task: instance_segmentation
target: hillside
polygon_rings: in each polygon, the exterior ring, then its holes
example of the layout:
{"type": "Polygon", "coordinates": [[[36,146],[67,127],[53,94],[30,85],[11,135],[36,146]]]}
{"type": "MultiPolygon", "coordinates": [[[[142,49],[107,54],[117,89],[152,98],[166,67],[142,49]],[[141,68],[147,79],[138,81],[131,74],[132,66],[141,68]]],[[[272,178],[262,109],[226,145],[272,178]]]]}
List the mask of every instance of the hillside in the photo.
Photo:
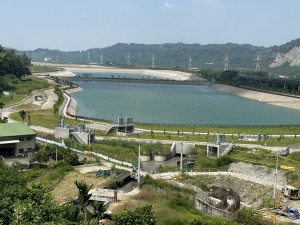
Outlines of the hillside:
{"type": "Polygon", "coordinates": [[[57,50],[41,49],[37,49],[33,51],[22,52],[18,52],[20,55],[26,53],[32,61],[44,61],[64,63],[80,63],[87,64],[89,63],[100,64],[102,55],[102,59],[103,65],[114,65],[151,67],[154,55],[154,63],[155,67],[165,68],[188,69],[190,56],[192,60],[192,68],[222,70],[224,69],[224,58],[227,53],[229,60],[229,69],[233,70],[248,71],[255,71],[255,61],[257,52],[261,53],[261,70],[272,74],[295,75],[300,74],[300,39],[296,39],[283,45],[270,47],[269,48],[250,45],[251,44],[236,44],[232,43],[222,44],[210,44],[206,45],[196,44],[173,43],[157,44],[129,44],[119,43],[102,49],[98,48],[89,49],[84,51],[73,51],[65,52],[57,50]],[[276,54],[275,64],[272,62],[276,54]]]}

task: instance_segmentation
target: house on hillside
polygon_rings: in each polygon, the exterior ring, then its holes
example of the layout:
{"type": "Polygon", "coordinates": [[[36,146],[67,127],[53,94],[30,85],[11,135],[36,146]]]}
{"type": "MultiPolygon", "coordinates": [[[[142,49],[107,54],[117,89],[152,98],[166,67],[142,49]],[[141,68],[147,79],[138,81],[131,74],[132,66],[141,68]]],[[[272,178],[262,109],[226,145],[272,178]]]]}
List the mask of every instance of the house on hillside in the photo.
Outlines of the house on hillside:
{"type": "Polygon", "coordinates": [[[0,123],[0,155],[5,156],[19,156],[23,157],[25,156],[30,152],[34,150],[35,146],[35,144],[36,132],[26,125],[20,122],[17,122],[13,123],[0,123]]]}

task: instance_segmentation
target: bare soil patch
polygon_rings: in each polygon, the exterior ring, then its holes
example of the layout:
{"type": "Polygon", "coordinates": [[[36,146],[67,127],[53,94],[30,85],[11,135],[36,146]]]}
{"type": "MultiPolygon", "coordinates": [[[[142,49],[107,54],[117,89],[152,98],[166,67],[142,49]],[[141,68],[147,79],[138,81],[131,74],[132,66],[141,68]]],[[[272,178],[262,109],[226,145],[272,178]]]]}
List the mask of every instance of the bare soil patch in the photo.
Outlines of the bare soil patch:
{"type": "Polygon", "coordinates": [[[89,185],[93,185],[92,188],[96,188],[109,179],[109,178],[96,177],[94,173],[80,173],[80,171],[77,167],[75,170],[67,174],[64,178],[51,192],[51,193],[53,197],[53,201],[57,203],[62,203],[68,200],[68,199],[76,197],[78,189],[77,188],[74,182],[77,180],[82,181],[89,185]]]}

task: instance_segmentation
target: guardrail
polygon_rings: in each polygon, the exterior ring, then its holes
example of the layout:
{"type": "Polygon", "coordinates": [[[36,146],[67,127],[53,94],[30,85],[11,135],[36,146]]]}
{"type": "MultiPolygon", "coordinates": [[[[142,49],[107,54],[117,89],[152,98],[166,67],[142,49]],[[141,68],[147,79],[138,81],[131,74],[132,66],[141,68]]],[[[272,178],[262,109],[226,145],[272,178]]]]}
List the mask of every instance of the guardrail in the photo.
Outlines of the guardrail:
{"type": "Polygon", "coordinates": [[[227,211],[220,209],[217,208],[200,199],[197,197],[195,197],[195,208],[200,211],[205,213],[208,214],[221,217],[223,218],[232,219],[234,218],[233,214],[227,211]]]}

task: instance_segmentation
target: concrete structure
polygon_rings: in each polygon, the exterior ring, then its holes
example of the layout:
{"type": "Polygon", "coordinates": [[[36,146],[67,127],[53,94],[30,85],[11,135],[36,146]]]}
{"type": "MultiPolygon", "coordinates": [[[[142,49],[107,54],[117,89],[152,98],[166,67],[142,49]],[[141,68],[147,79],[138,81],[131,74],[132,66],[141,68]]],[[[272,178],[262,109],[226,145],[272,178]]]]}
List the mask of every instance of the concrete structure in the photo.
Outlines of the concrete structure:
{"type": "Polygon", "coordinates": [[[67,127],[55,127],[54,132],[55,138],[61,138],[65,139],[66,138],[70,138],[70,135],[71,133],[74,129],[67,127]]]}
{"type": "Polygon", "coordinates": [[[35,93],[34,94],[34,101],[44,101],[45,99],[45,94],[42,92],[37,92],[35,93]]]}
{"type": "Polygon", "coordinates": [[[107,129],[106,127],[105,133],[114,133],[121,136],[127,136],[136,135],[136,133],[134,133],[135,127],[134,123],[133,125],[133,121],[132,117],[126,117],[124,122],[124,118],[122,117],[118,117],[118,119],[116,123],[114,124],[108,124],[107,129]]]}
{"type": "Polygon", "coordinates": [[[231,219],[233,218],[233,214],[227,211],[220,209],[217,208],[200,199],[197,197],[195,197],[195,208],[200,211],[206,214],[217,216],[224,218],[231,219]]]}
{"type": "Polygon", "coordinates": [[[222,143],[218,144],[214,143],[211,143],[207,145],[207,156],[210,157],[219,157],[223,155],[228,154],[231,149],[233,148],[233,144],[231,143],[222,143]]]}
{"type": "Polygon", "coordinates": [[[26,125],[20,122],[15,122],[17,123],[0,123],[0,155],[7,156],[20,156],[24,157],[29,154],[35,149],[35,144],[36,132],[30,128],[26,125]]]}
{"type": "Polygon", "coordinates": [[[90,201],[94,201],[109,202],[113,202],[114,194],[114,190],[110,189],[106,189],[98,188],[97,189],[93,189],[88,193],[92,194],[90,198],[89,199],[90,201]]]}
{"type": "Polygon", "coordinates": [[[181,152],[185,155],[189,154],[191,148],[195,147],[195,144],[193,143],[176,142],[175,142],[172,145],[171,150],[172,156],[175,156],[177,154],[181,154],[181,152]]]}
{"type": "Polygon", "coordinates": [[[86,131],[84,132],[74,132],[70,133],[70,137],[73,141],[77,141],[82,144],[86,144],[93,143],[95,140],[95,136],[93,132],[90,132],[86,131]]]}
{"type": "Polygon", "coordinates": [[[223,155],[228,154],[230,150],[234,147],[233,143],[226,143],[224,142],[224,138],[225,136],[221,134],[216,134],[215,142],[212,142],[207,145],[207,156],[210,157],[219,157],[223,155]]]}
{"type": "Polygon", "coordinates": [[[64,124],[64,120],[60,120],[59,119],[58,124],[55,128],[54,132],[55,138],[69,138],[73,140],[82,144],[86,144],[93,143],[95,140],[95,134],[88,129],[86,129],[85,124],[78,124],[78,127],[76,132],[75,129],[70,127],[68,124],[64,124]]]}
{"type": "Polygon", "coordinates": [[[300,80],[288,79],[273,78],[254,76],[249,76],[243,75],[239,77],[242,80],[246,80],[244,81],[251,82],[257,84],[264,84],[267,86],[279,87],[285,89],[293,89],[297,91],[300,91],[300,80]]]}

